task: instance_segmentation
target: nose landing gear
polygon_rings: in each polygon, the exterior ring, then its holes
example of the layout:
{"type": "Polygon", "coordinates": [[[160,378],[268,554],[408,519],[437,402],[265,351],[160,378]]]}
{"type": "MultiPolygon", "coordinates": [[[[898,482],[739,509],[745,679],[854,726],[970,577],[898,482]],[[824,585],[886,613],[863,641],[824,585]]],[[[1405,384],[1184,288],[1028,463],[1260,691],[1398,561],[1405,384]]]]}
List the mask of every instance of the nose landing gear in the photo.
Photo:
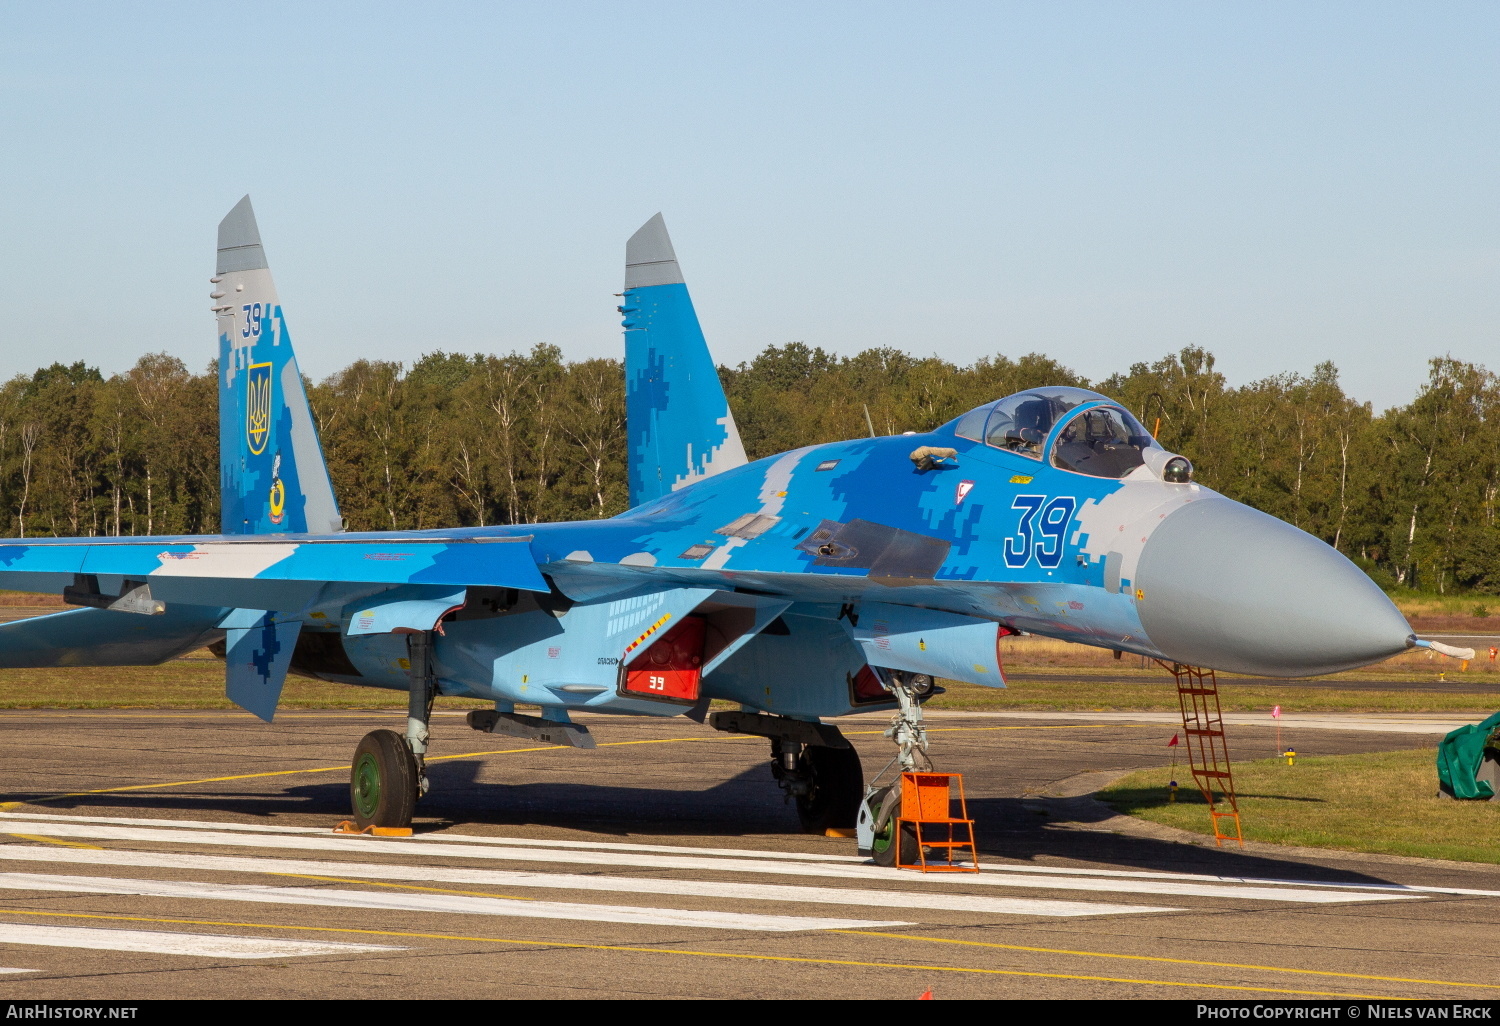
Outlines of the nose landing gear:
{"type": "Polygon", "coordinates": [[[871,857],[877,865],[894,866],[899,861],[906,864],[918,861],[919,853],[915,826],[902,822],[899,837],[896,829],[901,807],[901,773],[934,769],[930,757],[920,701],[934,692],[934,683],[928,675],[872,667],[884,687],[896,699],[898,708],[884,736],[897,743],[898,751],[865,788],[863,800],[859,803],[856,833],[859,854],[871,857]],[[881,785],[880,780],[895,766],[894,782],[881,785]]]}

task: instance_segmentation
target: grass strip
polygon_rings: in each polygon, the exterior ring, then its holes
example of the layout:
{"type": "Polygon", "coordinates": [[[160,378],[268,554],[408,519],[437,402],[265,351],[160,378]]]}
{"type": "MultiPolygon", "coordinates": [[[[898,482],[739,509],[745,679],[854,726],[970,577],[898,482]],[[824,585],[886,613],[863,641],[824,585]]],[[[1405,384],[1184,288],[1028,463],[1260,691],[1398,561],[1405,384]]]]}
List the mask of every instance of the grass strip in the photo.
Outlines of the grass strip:
{"type": "MultiPolygon", "coordinates": [[[[1004,690],[946,681],[942,682],[948,693],[932,698],[927,705],[934,709],[986,711],[1066,711],[1179,712],[1178,695],[1170,677],[1161,672],[1156,679],[1130,678],[1102,674],[1095,677],[1075,671],[1057,671],[1062,679],[1012,679],[1004,690]]],[[[1347,688],[1302,682],[1237,684],[1221,679],[1219,695],[1223,712],[1269,712],[1276,704],[1293,713],[1334,712],[1367,713],[1458,713],[1486,715],[1500,708],[1500,692],[1415,690],[1399,686],[1347,688]]]]}
{"type": "MultiPolygon", "coordinates": [[[[64,667],[0,670],[0,709],[233,709],[224,694],[223,663],[205,653],[144,667],[64,667]]],[[[1000,690],[944,680],[947,693],[930,700],[931,709],[983,711],[1178,711],[1177,695],[1169,677],[1161,671],[1015,666],[1010,687],[1000,690]]],[[[1387,689],[1379,681],[1348,690],[1326,682],[1238,683],[1226,677],[1220,691],[1222,708],[1230,712],[1268,711],[1276,704],[1291,712],[1356,712],[1379,713],[1449,712],[1487,715],[1500,707],[1500,693],[1408,689],[1393,681],[1387,689]]],[[[393,709],[406,707],[406,691],[328,683],[293,676],[287,679],[281,702],[282,709],[393,709]]],[[[487,702],[448,697],[438,699],[439,707],[456,710],[489,707],[487,702]]]]}
{"type": "MultiPolygon", "coordinates": [[[[131,708],[170,709],[236,709],[224,695],[224,663],[206,653],[169,661],[156,666],[103,667],[64,667],[0,670],[0,709],[60,708],[64,709],[131,708]]],[[[406,708],[407,692],[346,685],[288,676],[280,703],[281,709],[371,709],[406,708]]],[[[439,708],[455,709],[492,707],[492,703],[454,698],[438,698],[439,708]]]]}
{"type": "MultiPolygon", "coordinates": [[[[1244,835],[1247,840],[1287,845],[1500,864],[1500,803],[1454,800],[1438,797],[1434,749],[1300,758],[1291,767],[1281,758],[1235,764],[1234,775],[1244,835]]],[[[1169,768],[1162,767],[1133,772],[1095,795],[1117,811],[1157,823],[1207,835],[1212,833],[1206,805],[1185,765],[1177,765],[1180,788],[1175,804],[1168,801],[1169,768]]]]}

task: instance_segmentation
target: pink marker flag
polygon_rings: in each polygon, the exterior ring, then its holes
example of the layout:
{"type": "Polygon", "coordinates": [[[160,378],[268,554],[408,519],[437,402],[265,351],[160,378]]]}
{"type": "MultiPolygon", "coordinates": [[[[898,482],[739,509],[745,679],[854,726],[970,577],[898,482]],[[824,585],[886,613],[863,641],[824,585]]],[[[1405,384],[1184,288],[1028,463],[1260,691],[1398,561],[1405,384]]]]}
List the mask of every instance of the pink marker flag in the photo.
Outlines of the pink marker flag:
{"type": "Polygon", "coordinates": [[[1278,705],[1276,705],[1271,712],[1272,718],[1280,718],[1282,713],[1281,707],[1278,705]]]}
{"type": "Polygon", "coordinates": [[[1168,747],[1179,746],[1179,736],[1175,732],[1173,736],[1167,744],[1168,747]]]}

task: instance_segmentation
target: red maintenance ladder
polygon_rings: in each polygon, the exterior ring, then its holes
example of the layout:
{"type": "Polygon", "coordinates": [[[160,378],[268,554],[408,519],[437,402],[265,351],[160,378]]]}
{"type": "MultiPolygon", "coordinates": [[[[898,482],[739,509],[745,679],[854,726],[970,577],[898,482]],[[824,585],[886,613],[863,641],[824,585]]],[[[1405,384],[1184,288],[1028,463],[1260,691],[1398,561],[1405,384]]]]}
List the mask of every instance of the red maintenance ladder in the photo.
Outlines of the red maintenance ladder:
{"type": "Polygon", "coordinates": [[[1243,847],[1243,840],[1235,790],[1214,671],[1183,664],[1157,661],[1173,675],[1177,688],[1191,772],[1209,807],[1216,844],[1221,846],[1225,839],[1234,839],[1243,847]],[[1233,833],[1226,829],[1232,823],[1233,833]]]}

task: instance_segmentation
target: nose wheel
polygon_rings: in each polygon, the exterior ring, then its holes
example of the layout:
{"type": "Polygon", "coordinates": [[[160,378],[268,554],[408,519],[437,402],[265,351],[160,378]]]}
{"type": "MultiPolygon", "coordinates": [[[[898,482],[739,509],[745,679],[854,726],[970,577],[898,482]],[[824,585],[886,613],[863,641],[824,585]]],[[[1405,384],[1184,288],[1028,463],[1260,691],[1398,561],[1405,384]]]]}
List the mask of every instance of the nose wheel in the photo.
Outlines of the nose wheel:
{"type": "Polygon", "coordinates": [[[876,865],[887,867],[895,866],[898,862],[909,865],[918,861],[919,855],[916,829],[912,824],[902,822],[899,837],[896,829],[900,799],[900,784],[875,789],[859,810],[859,829],[862,836],[868,830],[868,853],[876,865]],[[883,824],[877,829],[873,825],[877,819],[883,824]]]}

